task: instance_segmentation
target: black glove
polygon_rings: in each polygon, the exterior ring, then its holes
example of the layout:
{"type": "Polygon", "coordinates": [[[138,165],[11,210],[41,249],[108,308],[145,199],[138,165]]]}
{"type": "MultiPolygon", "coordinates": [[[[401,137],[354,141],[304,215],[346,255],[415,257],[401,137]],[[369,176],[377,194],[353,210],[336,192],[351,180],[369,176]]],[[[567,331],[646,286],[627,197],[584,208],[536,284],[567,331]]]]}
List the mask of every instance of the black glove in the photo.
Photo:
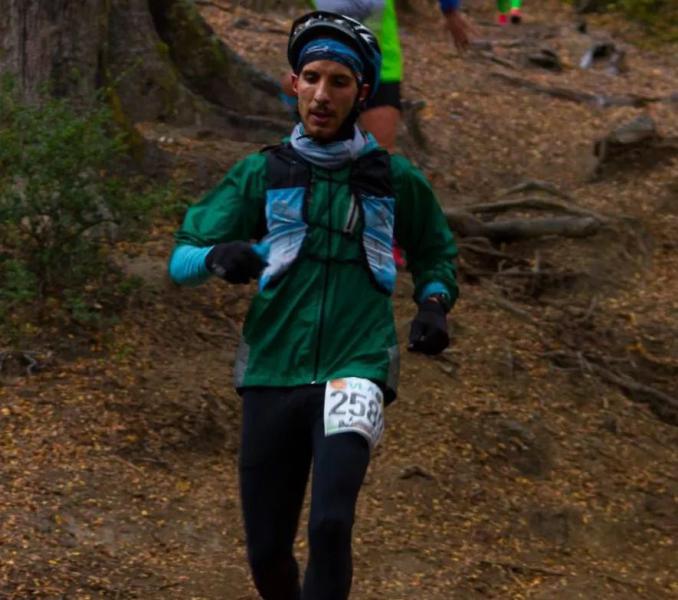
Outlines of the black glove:
{"type": "Polygon", "coordinates": [[[437,299],[431,298],[421,303],[418,312],[411,325],[408,350],[414,352],[420,352],[429,355],[440,354],[449,344],[449,337],[448,333],[445,308],[437,299]]]}
{"type": "Polygon", "coordinates": [[[250,279],[257,278],[266,264],[255,252],[250,244],[241,241],[216,244],[205,257],[206,268],[213,274],[231,283],[248,283],[250,279]]]}

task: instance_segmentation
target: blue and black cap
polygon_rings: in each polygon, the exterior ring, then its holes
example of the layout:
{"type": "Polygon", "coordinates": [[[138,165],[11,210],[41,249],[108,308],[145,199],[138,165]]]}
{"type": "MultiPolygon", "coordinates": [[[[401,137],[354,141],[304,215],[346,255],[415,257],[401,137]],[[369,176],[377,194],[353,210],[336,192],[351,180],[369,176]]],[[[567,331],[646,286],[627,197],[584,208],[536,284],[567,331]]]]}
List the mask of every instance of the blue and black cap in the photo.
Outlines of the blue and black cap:
{"type": "Polygon", "coordinates": [[[370,98],[375,94],[379,84],[381,64],[381,52],[377,39],[371,30],[352,18],[326,11],[314,11],[299,18],[293,23],[290,33],[288,45],[288,61],[295,73],[299,73],[305,64],[317,60],[332,60],[345,65],[354,73],[359,83],[370,84],[370,98]]]}

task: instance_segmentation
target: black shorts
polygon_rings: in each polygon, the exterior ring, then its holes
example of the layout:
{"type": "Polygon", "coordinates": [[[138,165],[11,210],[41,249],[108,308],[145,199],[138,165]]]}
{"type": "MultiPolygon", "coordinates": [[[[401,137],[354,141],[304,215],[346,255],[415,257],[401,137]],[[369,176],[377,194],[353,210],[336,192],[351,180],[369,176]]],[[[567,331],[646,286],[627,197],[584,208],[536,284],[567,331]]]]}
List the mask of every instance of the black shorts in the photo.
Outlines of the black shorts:
{"type": "Polygon", "coordinates": [[[401,111],[401,108],[400,82],[386,82],[380,84],[374,97],[367,101],[365,108],[366,110],[383,106],[391,106],[401,111]]]}

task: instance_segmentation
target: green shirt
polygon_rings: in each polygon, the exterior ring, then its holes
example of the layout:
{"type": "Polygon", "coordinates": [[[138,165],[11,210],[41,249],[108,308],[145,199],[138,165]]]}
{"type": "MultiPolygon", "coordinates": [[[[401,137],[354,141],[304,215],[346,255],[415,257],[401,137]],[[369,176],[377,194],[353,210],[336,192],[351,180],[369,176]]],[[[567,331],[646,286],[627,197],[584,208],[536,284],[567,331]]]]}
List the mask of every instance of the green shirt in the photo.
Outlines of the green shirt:
{"type": "MultiPolygon", "coordinates": [[[[381,81],[385,83],[401,82],[403,71],[402,55],[399,37],[397,17],[395,6],[395,0],[384,0],[383,8],[365,18],[364,10],[376,10],[367,2],[360,6],[349,0],[313,0],[312,4],[315,8],[343,14],[361,21],[374,32],[378,40],[382,53],[381,81]]],[[[375,5],[381,4],[375,1],[375,5]]]]}
{"type": "Polygon", "coordinates": [[[379,16],[371,17],[366,21],[366,25],[372,29],[377,37],[382,51],[381,81],[385,83],[398,82],[402,81],[403,69],[402,55],[399,37],[397,17],[395,7],[395,0],[386,0],[383,13],[379,16]]]}

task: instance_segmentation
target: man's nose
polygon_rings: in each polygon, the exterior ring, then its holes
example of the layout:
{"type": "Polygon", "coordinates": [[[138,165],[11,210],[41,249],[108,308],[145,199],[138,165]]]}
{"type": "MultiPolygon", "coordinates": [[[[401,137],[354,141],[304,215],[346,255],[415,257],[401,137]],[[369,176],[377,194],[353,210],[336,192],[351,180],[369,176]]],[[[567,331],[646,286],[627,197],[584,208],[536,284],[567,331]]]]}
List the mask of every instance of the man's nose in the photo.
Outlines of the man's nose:
{"type": "Polygon", "coordinates": [[[329,87],[327,81],[321,79],[317,83],[315,90],[314,99],[317,102],[325,102],[329,101],[329,87]]]}

